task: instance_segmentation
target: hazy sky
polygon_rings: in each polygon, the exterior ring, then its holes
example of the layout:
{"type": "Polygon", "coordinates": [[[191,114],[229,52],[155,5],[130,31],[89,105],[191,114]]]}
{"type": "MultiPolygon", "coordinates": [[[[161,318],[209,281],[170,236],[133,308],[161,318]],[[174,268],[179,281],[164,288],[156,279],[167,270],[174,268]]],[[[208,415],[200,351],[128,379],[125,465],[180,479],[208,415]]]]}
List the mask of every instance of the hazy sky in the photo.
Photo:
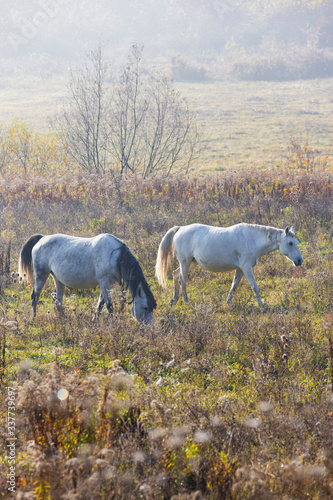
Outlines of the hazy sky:
{"type": "Polygon", "coordinates": [[[93,2],[86,0],[32,0],[28,2],[24,0],[1,0],[1,27],[0,44],[3,58],[17,58],[33,54],[42,54],[69,59],[76,58],[86,50],[94,48],[101,38],[112,48],[115,57],[128,50],[132,43],[144,43],[147,54],[152,54],[156,57],[161,57],[173,51],[185,52],[189,54],[197,54],[201,50],[223,48],[231,26],[238,26],[247,21],[240,14],[240,6],[244,0],[128,0],[97,0],[93,2]]]}
{"type": "Polygon", "coordinates": [[[47,67],[50,72],[66,72],[69,66],[81,62],[87,51],[94,50],[102,40],[105,45],[105,55],[114,63],[123,63],[133,44],[143,44],[145,58],[161,65],[169,63],[174,56],[192,59],[197,63],[215,61],[219,56],[221,60],[242,59],[244,54],[257,57],[261,54],[270,56],[279,51],[293,51],[295,47],[304,49],[333,49],[333,0],[277,0],[273,2],[257,0],[65,0],[0,0],[0,62],[3,73],[34,71],[35,63],[40,68],[47,67]]]}

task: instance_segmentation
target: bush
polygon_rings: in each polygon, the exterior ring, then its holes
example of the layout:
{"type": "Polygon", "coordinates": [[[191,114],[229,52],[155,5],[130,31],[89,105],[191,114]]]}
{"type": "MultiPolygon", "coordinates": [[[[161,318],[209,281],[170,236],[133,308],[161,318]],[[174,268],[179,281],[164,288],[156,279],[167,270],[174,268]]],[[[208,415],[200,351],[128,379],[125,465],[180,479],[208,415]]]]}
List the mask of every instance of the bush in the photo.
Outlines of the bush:
{"type": "Polygon", "coordinates": [[[64,149],[55,135],[47,132],[40,133],[34,130],[30,124],[17,120],[15,120],[7,126],[0,126],[0,173],[6,176],[27,174],[42,175],[56,175],[60,176],[66,173],[70,170],[74,173],[77,171],[74,165],[70,163],[64,149]]]}
{"type": "Polygon", "coordinates": [[[322,78],[328,78],[333,76],[333,51],[321,49],[303,49],[296,48],[283,52],[277,52],[270,54],[247,56],[243,59],[237,60],[232,63],[229,75],[234,78],[241,80],[277,81],[303,79],[322,78]]]}
{"type": "Polygon", "coordinates": [[[178,56],[171,59],[171,73],[173,81],[184,82],[203,83],[209,81],[209,77],[207,69],[201,65],[189,62],[178,56]]]}

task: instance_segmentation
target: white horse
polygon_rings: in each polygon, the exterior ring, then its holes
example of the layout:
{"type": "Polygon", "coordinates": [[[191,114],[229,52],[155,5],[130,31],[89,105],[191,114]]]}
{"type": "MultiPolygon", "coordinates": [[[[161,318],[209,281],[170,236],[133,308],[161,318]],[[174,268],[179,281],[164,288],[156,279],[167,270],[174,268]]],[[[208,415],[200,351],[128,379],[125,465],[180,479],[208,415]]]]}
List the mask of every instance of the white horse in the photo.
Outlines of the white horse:
{"type": "Polygon", "coordinates": [[[167,285],[167,273],[174,252],[180,264],[179,268],[173,272],[174,296],[170,302],[171,305],[176,305],[180,295],[179,284],[181,284],[184,303],[189,302],[186,290],[186,279],[191,263],[195,262],[205,269],[215,272],[236,270],[231,288],[227,298],[227,303],[231,304],[234,293],[243,275],[246,277],[256,297],[259,307],[264,307],[259,294],[259,289],[253,274],[253,268],[257,263],[258,258],[277,249],[297,266],[301,265],[303,261],[294,232],[293,227],[283,230],[265,226],[242,223],[224,228],[198,224],[193,224],[185,226],[175,226],[166,233],[159,246],[156,264],[156,277],[164,289],[167,285]]]}
{"type": "Polygon", "coordinates": [[[110,294],[110,284],[117,282],[129,288],[133,301],[132,314],[135,319],[149,323],[153,321],[153,311],[156,307],[156,302],[143,274],[142,270],[137,260],[126,245],[111,234],[101,234],[92,238],[84,238],[60,234],[45,236],[38,234],[32,236],[22,247],[19,259],[19,274],[24,280],[31,282],[34,274],[35,283],[32,295],[32,314],[36,316],[36,307],[43,287],[49,275],[52,275],[55,286],[55,292],[53,296],[58,311],[63,314],[62,304],[65,287],[85,289],[99,285],[101,290],[96,311],[96,318],[105,304],[111,316],[113,311],[110,294]]]}

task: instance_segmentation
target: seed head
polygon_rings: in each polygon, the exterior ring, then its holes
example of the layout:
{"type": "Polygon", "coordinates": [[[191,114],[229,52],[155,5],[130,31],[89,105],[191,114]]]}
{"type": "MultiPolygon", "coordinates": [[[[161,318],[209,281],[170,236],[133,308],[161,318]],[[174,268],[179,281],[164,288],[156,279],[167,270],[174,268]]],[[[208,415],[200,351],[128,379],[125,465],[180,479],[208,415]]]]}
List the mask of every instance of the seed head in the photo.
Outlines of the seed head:
{"type": "Polygon", "coordinates": [[[260,427],[260,423],[261,423],[259,418],[255,417],[253,418],[244,418],[243,421],[244,425],[246,425],[246,426],[254,429],[258,429],[260,427]]]}
{"type": "Polygon", "coordinates": [[[207,443],[211,440],[211,436],[209,432],[204,430],[197,430],[195,433],[193,438],[194,442],[201,444],[207,443]]]}
{"type": "Polygon", "coordinates": [[[261,401],[263,402],[259,402],[258,405],[259,410],[264,413],[272,411],[274,407],[272,403],[268,401],[261,401]]]}

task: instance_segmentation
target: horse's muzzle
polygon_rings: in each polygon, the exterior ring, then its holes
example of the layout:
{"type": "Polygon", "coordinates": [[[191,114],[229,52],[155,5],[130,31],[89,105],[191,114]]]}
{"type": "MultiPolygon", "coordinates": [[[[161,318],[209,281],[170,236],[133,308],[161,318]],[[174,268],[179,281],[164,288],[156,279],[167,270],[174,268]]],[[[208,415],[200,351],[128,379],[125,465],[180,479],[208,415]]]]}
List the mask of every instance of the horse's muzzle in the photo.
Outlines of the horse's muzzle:
{"type": "Polygon", "coordinates": [[[148,313],[150,314],[146,315],[142,321],[144,324],[149,325],[154,325],[154,318],[152,313],[148,313]]]}
{"type": "Polygon", "coordinates": [[[294,265],[296,266],[300,266],[303,262],[303,258],[298,258],[298,259],[294,261],[294,265]]]}

